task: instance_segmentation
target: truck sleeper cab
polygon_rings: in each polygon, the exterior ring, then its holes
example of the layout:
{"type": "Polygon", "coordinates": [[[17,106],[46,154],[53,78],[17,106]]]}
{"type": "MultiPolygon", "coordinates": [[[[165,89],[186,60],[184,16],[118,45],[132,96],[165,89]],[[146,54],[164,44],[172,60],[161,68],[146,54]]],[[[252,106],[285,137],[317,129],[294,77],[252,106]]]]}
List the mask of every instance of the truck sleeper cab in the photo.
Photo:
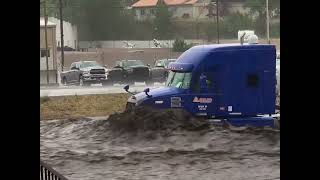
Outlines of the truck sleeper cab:
{"type": "Polygon", "coordinates": [[[196,46],[186,51],[179,57],[175,63],[170,63],[169,67],[170,71],[165,87],[150,90],[147,96],[144,92],[134,95],[128,99],[128,103],[132,103],[136,106],[151,106],[155,108],[182,108],[196,116],[203,116],[211,118],[228,118],[238,122],[238,118],[240,117],[263,123],[268,121],[262,121],[256,118],[260,115],[270,115],[275,113],[276,61],[276,50],[274,45],[252,44],[221,44],[219,45],[206,45],[196,46]]]}

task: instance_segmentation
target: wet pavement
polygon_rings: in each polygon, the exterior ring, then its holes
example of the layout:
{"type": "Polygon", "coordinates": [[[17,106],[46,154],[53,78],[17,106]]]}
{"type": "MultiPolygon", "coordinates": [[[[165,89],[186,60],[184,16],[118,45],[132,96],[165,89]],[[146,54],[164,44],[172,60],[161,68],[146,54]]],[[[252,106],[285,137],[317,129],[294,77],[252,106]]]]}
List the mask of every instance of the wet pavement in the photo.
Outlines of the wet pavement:
{"type": "MultiPolygon", "coordinates": [[[[40,87],[40,97],[49,96],[49,97],[56,96],[62,96],[79,95],[83,95],[102,94],[123,93],[125,93],[124,89],[122,88],[126,85],[116,84],[113,86],[103,86],[100,84],[95,84],[97,85],[92,85],[87,87],[77,86],[67,86],[47,87],[40,87]]],[[[135,92],[140,92],[144,90],[147,86],[143,83],[136,83],[135,85],[131,86],[130,87],[130,91],[135,92]]],[[[155,83],[155,85],[149,88],[152,88],[161,87],[165,84],[155,83]]]]}

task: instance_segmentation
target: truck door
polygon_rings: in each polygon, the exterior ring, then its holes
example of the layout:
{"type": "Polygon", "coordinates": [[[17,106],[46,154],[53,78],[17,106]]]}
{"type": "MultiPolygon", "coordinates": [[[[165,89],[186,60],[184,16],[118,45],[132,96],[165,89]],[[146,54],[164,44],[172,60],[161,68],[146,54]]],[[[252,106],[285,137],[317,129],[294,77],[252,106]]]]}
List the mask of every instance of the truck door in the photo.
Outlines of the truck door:
{"type": "Polygon", "coordinates": [[[191,92],[192,91],[189,95],[191,97],[187,98],[187,100],[190,105],[189,107],[189,111],[196,115],[201,116],[211,116],[215,114],[217,107],[216,98],[217,98],[215,93],[214,92],[214,83],[212,78],[213,74],[212,72],[206,72],[199,74],[195,74],[193,84],[191,88],[191,92]]]}
{"type": "Polygon", "coordinates": [[[69,77],[69,81],[73,83],[76,82],[76,75],[79,70],[79,64],[78,63],[74,63],[71,65],[71,69],[68,75],[69,77]]]}
{"type": "Polygon", "coordinates": [[[80,66],[81,64],[80,63],[76,63],[76,68],[74,72],[73,73],[73,79],[75,83],[78,82],[80,82],[80,79],[79,78],[81,73],[80,66]]]}
{"type": "Polygon", "coordinates": [[[70,69],[67,73],[66,76],[65,76],[68,83],[72,83],[74,80],[74,72],[76,68],[76,63],[72,63],[70,67],[70,69]]]}

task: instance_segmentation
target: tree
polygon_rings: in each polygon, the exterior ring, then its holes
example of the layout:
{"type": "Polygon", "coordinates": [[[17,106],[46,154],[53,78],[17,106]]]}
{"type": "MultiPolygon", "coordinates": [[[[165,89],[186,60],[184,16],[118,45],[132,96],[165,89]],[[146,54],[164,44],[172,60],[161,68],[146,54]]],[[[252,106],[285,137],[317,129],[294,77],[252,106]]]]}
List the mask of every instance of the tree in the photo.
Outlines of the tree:
{"type": "MultiPolygon", "coordinates": [[[[250,10],[250,14],[255,17],[255,22],[257,30],[262,34],[265,34],[266,30],[265,31],[266,19],[266,0],[246,0],[245,3],[244,7],[249,8],[250,10]]],[[[280,0],[269,0],[269,12],[276,11],[280,12],[280,0]]],[[[270,13],[269,13],[270,15],[272,14],[270,13]]]]}
{"type": "MultiPolygon", "coordinates": [[[[245,7],[250,9],[250,13],[253,14],[257,13],[259,15],[264,14],[265,16],[266,10],[266,0],[246,0],[244,6],[245,7]]],[[[272,10],[280,9],[280,0],[269,0],[269,11],[274,11],[272,10]]]]}
{"type": "Polygon", "coordinates": [[[192,46],[192,44],[188,44],[182,39],[176,39],[173,44],[173,51],[176,52],[183,52],[191,48],[192,46]]]}
{"type": "Polygon", "coordinates": [[[171,14],[168,9],[166,5],[162,3],[160,3],[156,6],[156,10],[154,22],[154,26],[155,30],[156,38],[161,38],[159,39],[167,38],[170,34],[171,21],[170,20],[171,14]]]}
{"type": "MultiPolygon", "coordinates": [[[[124,4],[121,2],[123,1],[115,0],[63,0],[63,20],[70,22],[77,25],[79,30],[79,34],[86,34],[86,40],[99,40],[110,39],[119,37],[119,31],[125,27],[128,23],[121,23],[126,19],[122,17],[126,16],[121,13],[124,8],[124,4]]],[[[53,16],[59,18],[59,0],[47,0],[48,16],[53,16]]],[[[40,7],[40,12],[43,12],[43,7],[40,7]]]]}

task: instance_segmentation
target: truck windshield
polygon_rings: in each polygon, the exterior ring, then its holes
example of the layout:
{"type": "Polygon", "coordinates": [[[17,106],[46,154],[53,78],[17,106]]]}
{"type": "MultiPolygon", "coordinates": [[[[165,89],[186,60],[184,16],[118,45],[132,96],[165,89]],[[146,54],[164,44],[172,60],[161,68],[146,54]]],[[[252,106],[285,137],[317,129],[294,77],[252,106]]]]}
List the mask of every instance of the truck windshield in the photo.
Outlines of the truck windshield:
{"type": "Polygon", "coordinates": [[[124,61],[124,66],[128,67],[133,66],[139,66],[144,65],[142,61],[136,60],[138,61],[124,61]]]}
{"type": "Polygon", "coordinates": [[[97,62],[93,61],[85,61],[87,62],[83,62],[80,66],[82,68],[92,67],[96,66],[100,66],[97,62]]]}
{"type": "Polygon", "coordinates": [[[157,60],[155,64],[156,67],[164,67],[165,65],[165,61],[163,60],[157,60]]]}
{"type": "Polygon", "coordinates": [[[174,87],[178,88],[187,89],[190,87],[191,75],[191,71],[190,73],[180,72],[176,72],[170,71],[166,84],[167,87],[174,87]]]}

